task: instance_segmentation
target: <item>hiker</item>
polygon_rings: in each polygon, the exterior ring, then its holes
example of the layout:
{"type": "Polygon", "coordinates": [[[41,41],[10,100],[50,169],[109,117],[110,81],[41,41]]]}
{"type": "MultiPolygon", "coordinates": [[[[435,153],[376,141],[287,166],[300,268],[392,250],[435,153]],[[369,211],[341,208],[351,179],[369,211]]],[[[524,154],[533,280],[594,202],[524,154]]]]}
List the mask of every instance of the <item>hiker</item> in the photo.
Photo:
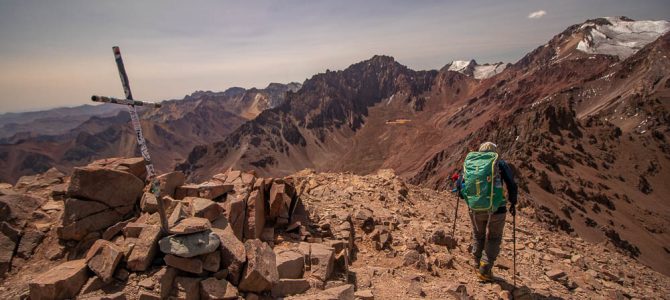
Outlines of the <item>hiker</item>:
{"type": "Polygon", "coordinates": [[[505,197],[503,193],[502,182],[507,186],[508,199],[510,204],[509,209],[510,214],[514,216],[516,212],[515,207],[517,199],[517,186],[514,180],[512,171],[506,162],[499,157],[496,143],[486,142],[480,145],[479,151],[468,153],[463,166],[463,174],[459,179],[457,185],[459,196],[464,199],[468,206],[473,229],[473,245],[474,265],[478,272],[478,277],[485,282],[493,279],[492,268],[500,250],[507,209],[505,197]]]}
{"type": "Polygon", "coordinates": [[[452,183],[452,192],[457,192],[457,182],[460,177],[460,173],[458,169],[454,169],[454,172],[450,179],[451,179],[452,183]]]}

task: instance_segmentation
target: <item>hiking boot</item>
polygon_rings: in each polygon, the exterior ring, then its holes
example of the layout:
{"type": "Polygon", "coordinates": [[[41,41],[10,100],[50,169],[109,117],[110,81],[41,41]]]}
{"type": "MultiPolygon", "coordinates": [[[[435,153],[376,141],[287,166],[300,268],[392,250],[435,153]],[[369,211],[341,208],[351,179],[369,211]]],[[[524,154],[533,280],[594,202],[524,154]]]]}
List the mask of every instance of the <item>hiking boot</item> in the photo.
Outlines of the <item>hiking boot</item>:
{"type": "Polygon", "coordinates": [[[482,261],[479,266],[478,273],[478,278],[482,281],[488,282],[493,280],[492,267],[491,265],[486,262],[482,261]]]}

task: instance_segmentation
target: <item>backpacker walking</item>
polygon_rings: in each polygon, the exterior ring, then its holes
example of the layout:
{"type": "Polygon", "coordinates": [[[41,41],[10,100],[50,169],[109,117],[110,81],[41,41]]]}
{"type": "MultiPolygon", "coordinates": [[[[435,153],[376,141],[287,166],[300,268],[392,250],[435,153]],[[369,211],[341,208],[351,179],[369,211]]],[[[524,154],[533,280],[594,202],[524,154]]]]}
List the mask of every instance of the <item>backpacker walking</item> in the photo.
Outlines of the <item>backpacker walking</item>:
{"type": "Polygon", "coordinates": [[[478,272],[478,276],[481,280],[488,281],[493,279],[492,269],[495,261],[500,251],[507,209],[506,202],[502,187],[504,182],[507,188],[508,199],[510,204],[509,213],[515,216],[515,208],[517,197],[517,186],[514,180],[513,174],[508,164],[498,156],[497,145],[490,142],[486,142],[480,145],[479,151],[468,153],[463,165],[463,175],[458,179],[457,187],[459,196],[464,199],[468,206],[473,230],[473,243],[472,251],[474,258],[474,265],[478,272]]]}

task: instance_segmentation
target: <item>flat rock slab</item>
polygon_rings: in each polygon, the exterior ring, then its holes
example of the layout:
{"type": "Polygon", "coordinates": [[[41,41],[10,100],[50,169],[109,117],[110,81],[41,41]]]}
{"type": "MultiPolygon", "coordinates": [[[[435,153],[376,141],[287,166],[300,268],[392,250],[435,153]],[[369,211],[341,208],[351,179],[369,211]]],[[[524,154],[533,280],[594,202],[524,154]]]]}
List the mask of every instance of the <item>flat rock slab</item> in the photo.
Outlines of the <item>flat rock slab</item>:
{"type": "Polygon", "coordinates": [[[303,293],[310,289],[310,282],[306,279],[301,278],[299,279],[281,279],[272,287],[271,293],[273,297],[282,297],[299,294],[303,293]]]}
{"type": "Polygon", "coordinates": [[[194,233],[201,232],[211,229],[211,224],[209,220],[205,218],[195,217],[190,217],[178,221],[170,228],[170,232],[173,234],[181,235],[194,233]]]}
{"type": "Polygon", "coordinates": [[[272,286],[279,280],[279,276],[277,270],[275,253],[272,250],[266,243],[256,239],[248,240],[244,244],[247,257],[247,266],[238,288],[243,291],[260,293],[261,292],[271,290],[272,286]]]}
{"type": "Polygon", "coordinates": [[[222,207],[215,202],[209,199],[196,197],[186,197],[183,201],[190,207],[192,215],[200,218],[204,218],[210,221],[214,221],[220,216],[223,211],[222,207]]]}
{"type": "Polygon", "coordinates": [[[164,253],[178,256],[188,258],[204,254],[215,252],[221,243],[217,235],[212,232],[211,230],[206,231],[185,235],[173,235],[165,237],[159,241],[160,250],[164,253]]]}
{"type": "Polygon", "coordinates": [[[185,181],[185,176],[182,172],[176,171],[177,172],[172,172],[160,175],[157,179],[160,185],[160,196],[167,196],[174,197],[176,187],[183,185],[185,181]]]}
{"type": "Polygon", "coordinates": [[[309,259],[309,263],[311,267],[311,276],[325,282],[331,275],[333,271],[335,258],[334,255],[334,249],[326,245],[316,243],[312,243],[311,246],[309,259]]]}
{"type": "Polygon", "coordinates": [[[156,253],[158,239],[160,238],[161,232],[160,226],[156,225],[148,225],[142,229],[140,234],[132,251],[127,260],[127,266],[130,271],[145,271],[151,263],[156,253]]]}
{"type": "Polygon", "coordinates": [[[86,282],[88,278],[88,268],[84,259],[80,259],[67,262],[50,269],[46,272],[34,278],[29,284],[30,298],[34,300],[51,299],[61,299],[74,298],[82,287],[86,282]]]}
{"type": "Polygon", "coordinates": [[[166,265],[176,268],[180,270],[196,274],[199,274],[203,272],[203,262],[198,258],[185,258],[169,254],[167,254],[164,258],[166,265]]]}
{"type": "Polygon", "coordinates": [[[303,254],[299,252],[291,250],[287,250],[276,253],[276,260],[279,278],[286,279],[297,279],[302,278],[303,275],[305,262],[303,254]]]}
{"type": "Polygon", "coordinates": [[[238,299],[238,291],[236,287],[224,279],[218,279],[211,277],[200,282],[200,293],[201,299],[212,300],[234,300],[238,299]]]}
{"type": "Polygon", "coordinates": [[[116,207],[133,206],[142,194],[144,186],[144,182],[134,175],[130,173],[91,165],[84,167],[74,169],[68,189],[68,196],[73,197],[94,200],[105,204],[110,207],[116,207]]]}
{"type": "Polygon", "coordinates": [[[86,254],[86,262],[88,266],[103,282],[107,283],[111,282],[117,267],[123,256],[123,250],[122,248],[107,240],[99,239],[93,245],[86,254]]]}

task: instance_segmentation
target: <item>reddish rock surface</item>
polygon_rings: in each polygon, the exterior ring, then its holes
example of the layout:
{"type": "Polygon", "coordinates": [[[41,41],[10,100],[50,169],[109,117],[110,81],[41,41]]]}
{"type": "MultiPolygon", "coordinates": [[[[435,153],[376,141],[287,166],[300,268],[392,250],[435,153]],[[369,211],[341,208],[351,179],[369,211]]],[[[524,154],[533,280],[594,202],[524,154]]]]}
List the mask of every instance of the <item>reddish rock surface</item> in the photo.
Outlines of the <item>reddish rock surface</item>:
{"type": "Polygon", "coordinates": [[[60,299],[73,298],[79,291],[86,282],[88,278],[88,269],[85,260],[81,259],[67,262],[55,267],[33,279],[30,283],[30,295],[31,299],[39,300],[54,299],[60,299]]]}

